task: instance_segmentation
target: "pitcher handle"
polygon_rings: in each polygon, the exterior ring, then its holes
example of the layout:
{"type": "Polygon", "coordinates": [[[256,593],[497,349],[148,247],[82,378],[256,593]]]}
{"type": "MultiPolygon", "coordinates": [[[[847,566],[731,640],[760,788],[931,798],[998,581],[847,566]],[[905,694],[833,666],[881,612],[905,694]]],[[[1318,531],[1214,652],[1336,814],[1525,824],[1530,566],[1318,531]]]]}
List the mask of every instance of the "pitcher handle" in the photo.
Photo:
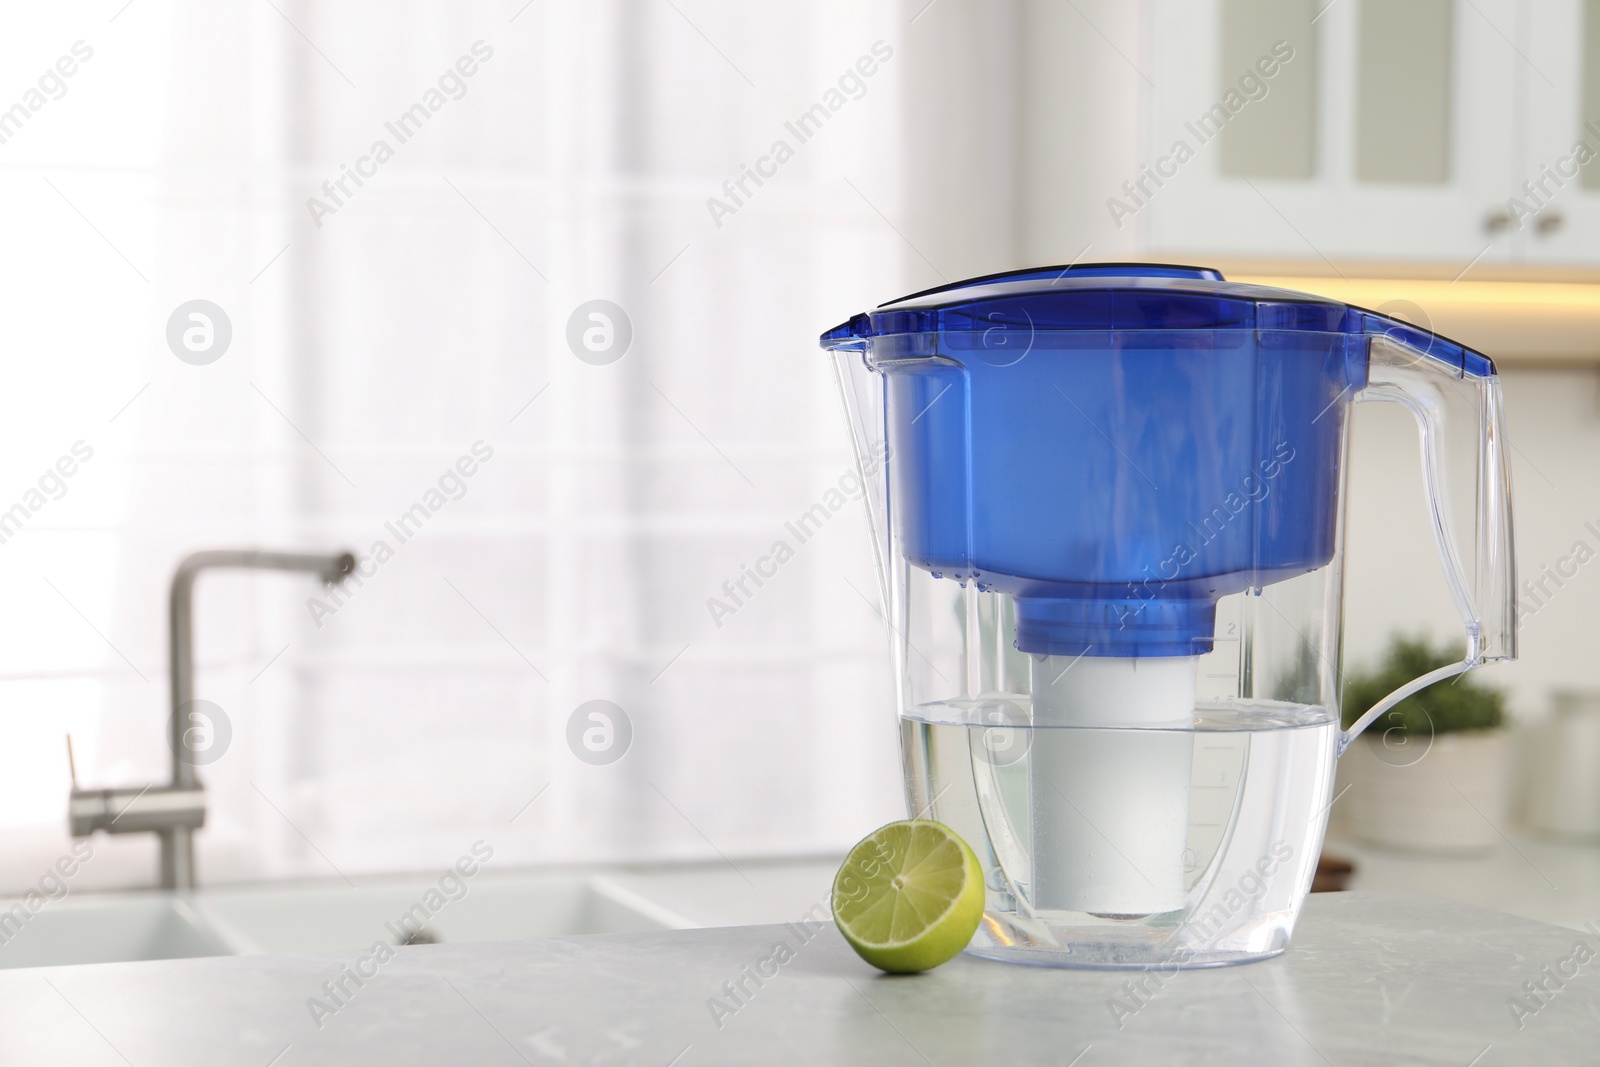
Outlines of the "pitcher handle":
{"type": "Polygon", "coordinates": [[[1388,694],[1341,734],[1340,755],[1367,726],[1400,701],[1431,684],[1494,661],[1513,660],[1517,654],[1517,606],[1507,444],[1504,433],[1499,379],[1491,359],[1424,330],[1370,312],[1357,312],[1366,318],[1367,383],[1355,396],[1355,402],[1397,402],[1411,413],[1418,424],[1423,477],[1432,530],[1447,585],[1465,629],[1468,649],[1463,660],[1429,672],[1388,694]],[[1467,437],[1475,458],[1472,518],[1464,519],[1451,509],[1451,474],[1465,475],[1459,454],[1452,457],[1451,438],[1467,437]],[[1469,570],[1458,551],[1465,535],[1470,535],[1474,557],[1469,570]]]}

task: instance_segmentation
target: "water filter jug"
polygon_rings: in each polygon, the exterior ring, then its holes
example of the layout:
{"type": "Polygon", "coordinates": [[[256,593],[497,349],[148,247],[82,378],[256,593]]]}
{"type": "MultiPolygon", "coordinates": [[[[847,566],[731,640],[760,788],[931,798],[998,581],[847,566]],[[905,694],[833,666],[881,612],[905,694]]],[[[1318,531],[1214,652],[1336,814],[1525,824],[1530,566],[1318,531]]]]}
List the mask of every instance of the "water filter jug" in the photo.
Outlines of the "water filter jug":
{"type": "Polygon", "coordinates": [[[1032,269],[962,281],[893,301],[826,331],[863,475],[890,630],[909,813],[946,822],[972,843],[986,869],[989,905],[970,952],[1003,959],[1097,967],[1225,964],[1270,956],[1285,948],[1312,877],[1330,805],[1335,758],[1378,714],[1426,684],[1515,655],[1515,606],[1508,468],[1497,371],[1487,356],[1396,319],[1305,293],[1226,281],[1213,269],[1145,264],[1100,264],[1032,269]],[[1351,405],[1400,403],[1418,423],[1427,516],[1468,647],[1463,661],[1412,681],[1341,732],[1338,711],[1345,481],[1351,405]]]}

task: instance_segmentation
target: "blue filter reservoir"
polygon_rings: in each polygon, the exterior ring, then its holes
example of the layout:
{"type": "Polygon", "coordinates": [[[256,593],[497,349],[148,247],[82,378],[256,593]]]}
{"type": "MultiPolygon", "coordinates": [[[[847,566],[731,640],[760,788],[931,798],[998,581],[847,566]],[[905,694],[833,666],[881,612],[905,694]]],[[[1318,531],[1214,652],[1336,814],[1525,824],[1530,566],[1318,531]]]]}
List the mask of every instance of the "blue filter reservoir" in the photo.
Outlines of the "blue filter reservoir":
{"type": "Polygon", "coordinates": [[[1365,336],[1371,314],[1308,295],[1222,281],[1216,271],[1140,264],[1056,268],[983,278],[906,297],[825,333],[829,348],[873,339],[865,359],[885,375],[886,425],[896,533],[906,560],[932,573],[1015,597],[1017,648],[1032,654],[1131,657],[1191,656],[1210,651],[1217,598],[1325,566],[1335,550],[1343,399],[1365,385],[1365,336]]]}

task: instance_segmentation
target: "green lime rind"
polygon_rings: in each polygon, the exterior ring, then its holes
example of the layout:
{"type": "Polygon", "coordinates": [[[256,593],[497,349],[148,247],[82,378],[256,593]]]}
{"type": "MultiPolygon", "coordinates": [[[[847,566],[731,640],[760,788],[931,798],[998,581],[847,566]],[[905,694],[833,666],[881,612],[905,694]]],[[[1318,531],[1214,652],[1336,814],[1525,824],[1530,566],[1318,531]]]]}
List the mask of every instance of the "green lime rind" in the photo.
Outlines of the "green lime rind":
{"type": "Polygon", "coordinates": [[[906,820],[884,826],[854,845],[833,881],[832,904],[836,925],[851,947],[869,964],[891,973],[909,973],[927,970],[945,963],[966,948],[981,922],[985,901],[982,871],[974,852],[953,830],[933,820],[906,820]]]}

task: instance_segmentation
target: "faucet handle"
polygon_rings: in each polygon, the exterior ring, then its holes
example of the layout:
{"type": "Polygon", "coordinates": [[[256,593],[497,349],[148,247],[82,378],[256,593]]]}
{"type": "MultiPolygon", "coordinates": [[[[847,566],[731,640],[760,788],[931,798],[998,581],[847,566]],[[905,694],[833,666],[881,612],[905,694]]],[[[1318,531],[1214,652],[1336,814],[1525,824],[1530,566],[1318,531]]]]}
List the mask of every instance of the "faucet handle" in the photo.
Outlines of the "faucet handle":
{"type": "Polygon", "coordinates": [[[195,830],[204,827],[206,812],[204,787],[193,786],[149,786],[141,788],[74,789],[69,803],[69,826],[72,837],[87,837],[97,830],[114,833],[162,832],[179,829],[195,830]]]}

